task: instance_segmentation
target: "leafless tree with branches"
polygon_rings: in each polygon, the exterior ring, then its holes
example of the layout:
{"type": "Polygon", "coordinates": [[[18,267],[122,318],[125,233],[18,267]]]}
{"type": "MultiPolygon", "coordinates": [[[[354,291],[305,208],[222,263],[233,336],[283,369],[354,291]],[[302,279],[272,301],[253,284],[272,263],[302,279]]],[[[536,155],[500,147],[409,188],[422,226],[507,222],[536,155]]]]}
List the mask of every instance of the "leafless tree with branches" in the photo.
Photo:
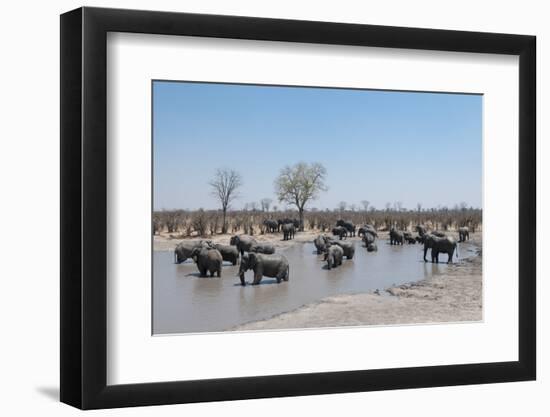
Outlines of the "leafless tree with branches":
{"type": "Polygon", "coordinates": [[[208,183],[212,188],[212,195],[216,197],[220,202],[223,214],[222,227],[222,232],[223,234],[227,233],[227,227],[226,218],[227,210],[234,199],[238,197],[237,190],[242,184],[242,179],[240,175],[237,171],[230,169],[217,169],[213,179],[208,183]]]}

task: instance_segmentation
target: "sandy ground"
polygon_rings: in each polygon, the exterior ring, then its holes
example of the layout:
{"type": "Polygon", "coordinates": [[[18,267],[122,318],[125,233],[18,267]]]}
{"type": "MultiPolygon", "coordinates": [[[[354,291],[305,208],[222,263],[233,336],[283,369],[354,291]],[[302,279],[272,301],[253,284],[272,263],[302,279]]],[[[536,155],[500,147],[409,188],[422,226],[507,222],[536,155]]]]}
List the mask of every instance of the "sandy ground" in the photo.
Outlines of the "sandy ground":
{"type": "Polygon", "coordinates": [[[278,315],[269,319],[245,324],[230,330],[253,330],[353,326],[449,322],[474,321],[482,321],[482,274],[481,233],[473,235],[473,242],[479,249],[477,256],[449,266],[447,273],[422,281],[390,288],[378,294],[373,293],[351,294],[328,297],[317,302],[303,306],[296,310],[278,315]]]}

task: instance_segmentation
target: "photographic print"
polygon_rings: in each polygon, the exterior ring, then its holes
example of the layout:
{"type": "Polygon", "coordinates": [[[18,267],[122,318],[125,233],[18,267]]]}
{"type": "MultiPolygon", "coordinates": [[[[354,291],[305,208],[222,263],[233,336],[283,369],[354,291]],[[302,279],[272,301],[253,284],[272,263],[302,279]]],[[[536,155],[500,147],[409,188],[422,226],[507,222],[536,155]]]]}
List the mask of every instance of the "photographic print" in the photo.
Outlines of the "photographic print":
{"type": "Polygon", "coordinates": [[[371,90],[361,89],[240,84],[153,80],[152,88],[152,125],[153,175],[152,240],[153,335],[235,331],[276,330],[356,326],[469,322],[482,320],[482,117],[483,95],[474,94],[371,90]]]}

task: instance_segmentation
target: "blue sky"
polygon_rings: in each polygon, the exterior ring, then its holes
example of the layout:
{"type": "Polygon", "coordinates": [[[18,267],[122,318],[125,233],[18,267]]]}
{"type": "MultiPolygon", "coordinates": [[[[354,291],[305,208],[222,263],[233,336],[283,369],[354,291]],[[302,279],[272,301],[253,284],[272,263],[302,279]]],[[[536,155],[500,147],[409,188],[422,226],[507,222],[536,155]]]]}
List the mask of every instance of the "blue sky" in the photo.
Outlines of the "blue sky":
{"type": "Polygon", "coordinates": [[[405,208],[415,208],[418,202],[425,207],[452,206],[463,201],[474,207],[481,207],[482,155],[482,95],[445,94],[299,87],[283,87],[154,81],[153,93],[154,209],[196,208],[218,208],[218,202],[211,196],[208,183],[217,168],[236,169],[244,177],[239,199],[234,202],[233,208],[240,209],[247,203],[270,197],[282,209],[284,205],[276,202],[273,183],[281,168],[301,161],[322,163],[326,167],[328,190],[308,207],[335,209],[340,201],[360,205],[360,200],[367,200],[378,209],[400,200],[405,208]]]}

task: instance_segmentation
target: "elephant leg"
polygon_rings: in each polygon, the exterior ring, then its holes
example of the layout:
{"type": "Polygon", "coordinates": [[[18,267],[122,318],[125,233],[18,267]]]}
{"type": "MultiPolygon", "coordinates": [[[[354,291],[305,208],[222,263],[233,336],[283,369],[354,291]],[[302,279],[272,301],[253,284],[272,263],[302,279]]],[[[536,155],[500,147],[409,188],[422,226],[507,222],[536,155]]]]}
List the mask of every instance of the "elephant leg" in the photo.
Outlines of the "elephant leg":
{"type": "Polygon", "coordinates": [[[261,281],[262,277],[262,273],[260,272],[255,272],[254,277],[253,285],[258,285],[261,281]]]}
{"type": "Polygon", "coordinates": [[[424,257],[423,255],[424,262],[427,262],[426,256],[427,252],[427,247],[424,247],[424,257]]]}

